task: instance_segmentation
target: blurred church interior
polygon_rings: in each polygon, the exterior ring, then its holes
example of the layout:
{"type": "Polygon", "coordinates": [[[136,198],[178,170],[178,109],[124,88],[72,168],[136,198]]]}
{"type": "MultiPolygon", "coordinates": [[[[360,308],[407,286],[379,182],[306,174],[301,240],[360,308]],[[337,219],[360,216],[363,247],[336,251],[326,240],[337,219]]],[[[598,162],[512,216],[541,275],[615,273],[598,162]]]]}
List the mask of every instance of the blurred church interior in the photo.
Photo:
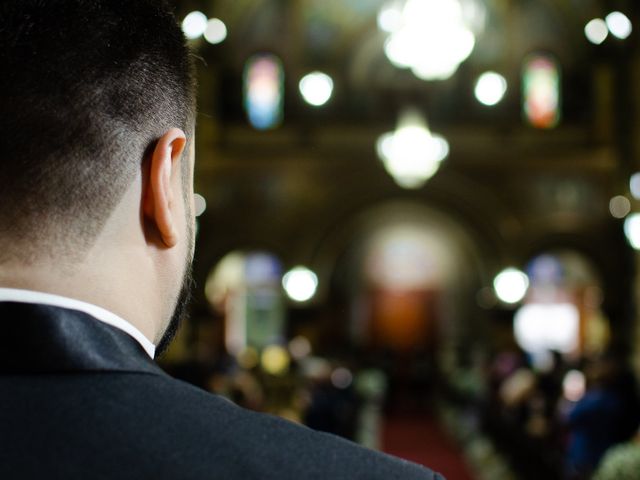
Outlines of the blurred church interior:
{"type": "Polygon", "coordinates": [[[196,284],[190,318],[161,362],[170,373],[249,408],[279,415],[427,465],[453,480],[480,479],[585,478],[608,469],[617,449],[629,447],[639,459],[636,377],[640,374],[640,261],[640,83],[640,5],[632,0],[175,0],[176,12],[197,58],[199,95],[195,174],[197,242],[193,272],[196,284]],[[597,411],[607,423],[627,427],[585,466],[576,466],[575,439],[589,434],[574,417],[589,396],[600,389],[622,400],[616,412],[597,411]]]}

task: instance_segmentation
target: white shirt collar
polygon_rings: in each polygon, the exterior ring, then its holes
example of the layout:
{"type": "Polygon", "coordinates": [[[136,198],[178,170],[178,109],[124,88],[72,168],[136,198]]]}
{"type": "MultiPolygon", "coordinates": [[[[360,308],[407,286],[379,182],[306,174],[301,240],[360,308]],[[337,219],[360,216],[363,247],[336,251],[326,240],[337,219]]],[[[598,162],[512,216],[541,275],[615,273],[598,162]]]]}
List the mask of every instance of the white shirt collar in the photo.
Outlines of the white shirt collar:
{"type": "Polygon", "coordinates": [[[83,312],[105,323],[115,327],[125,332],[138,341],[143,348],[150,357],[154,359],[155,351],[155,347],[153,343],[133,325],[115,314],[105,309],[92,304],[62,296],[46,293],[20,289],[0,288],[0,302],[5,301],[35,304],[44,304],[83,312]]]}

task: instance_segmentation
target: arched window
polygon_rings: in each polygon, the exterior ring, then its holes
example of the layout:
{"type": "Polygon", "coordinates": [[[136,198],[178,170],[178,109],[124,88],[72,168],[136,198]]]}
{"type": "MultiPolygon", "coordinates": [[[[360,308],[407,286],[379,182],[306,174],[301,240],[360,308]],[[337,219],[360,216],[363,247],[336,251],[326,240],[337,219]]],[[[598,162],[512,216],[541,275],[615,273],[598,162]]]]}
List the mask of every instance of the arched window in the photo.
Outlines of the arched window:
{"type": "Polygon", "coordinates": [[[516,312],[514,319],[514,333],[517,341],[524,350],[534,355],[543,355],[551,351],[556,351],[570,356],[600,352],[604,350],[609,342],[610,332],[609,323],[601,310],[602,296],[601,283],[595,270],[589,260],[579,253],[571,251],[555,251],[538,255],[529,262],[526,269],[530,280],[530,287],[523,306],[516,312]]]}

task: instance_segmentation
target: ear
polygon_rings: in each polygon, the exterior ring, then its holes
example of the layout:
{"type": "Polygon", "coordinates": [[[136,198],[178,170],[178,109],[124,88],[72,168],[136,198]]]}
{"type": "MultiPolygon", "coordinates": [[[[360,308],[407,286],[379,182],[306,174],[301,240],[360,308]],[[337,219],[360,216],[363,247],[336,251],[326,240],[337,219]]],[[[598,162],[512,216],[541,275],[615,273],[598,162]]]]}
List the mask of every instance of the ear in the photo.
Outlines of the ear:
{"type": "Polygon", "coordinates": [[[186,144],[186,137],[183,131],[176,128],[172,128],[160,137],[151,152],[148,162],[148,177],[143,194],[143,210],[145,218],[156,226],[162,241],[166,247],[174,247],[178,242],[177,215],[175,198],[180,196],[180,191],[182,187],[181,168],[182,155],[186,144]]]}

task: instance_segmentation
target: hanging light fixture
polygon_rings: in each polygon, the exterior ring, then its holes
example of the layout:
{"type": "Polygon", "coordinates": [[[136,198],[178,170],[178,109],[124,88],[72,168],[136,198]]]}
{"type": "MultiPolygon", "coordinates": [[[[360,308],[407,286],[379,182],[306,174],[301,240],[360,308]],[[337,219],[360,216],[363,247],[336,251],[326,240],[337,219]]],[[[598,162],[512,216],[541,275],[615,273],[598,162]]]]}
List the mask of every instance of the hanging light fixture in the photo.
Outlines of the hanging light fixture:
{"type": "Polygon", "coordinates": [[[398,68],[409,68],[419,78],[425,80],[445,80],[455,73],[459,65],[467,59],[474,49],[476,39],[473,29],[479,29],[484,21],[484,13],[477,2],[470,0],[392,0],[383,5],[378,15],[378,24],[380,29],[388,34],[384,47],[386,56],[392,64],[398,68]]]}
{"type": "Polygon", "coordinates": [[[430,131],[424,118],[417,109],[406,109],[400,116],[396,130],[382,135],[377,141],[377,152],[387,171],[401,187],[412,189],[419,188],[437,172],[442,161],[449,155],[449,145],[445,138],[430,131]]]}

